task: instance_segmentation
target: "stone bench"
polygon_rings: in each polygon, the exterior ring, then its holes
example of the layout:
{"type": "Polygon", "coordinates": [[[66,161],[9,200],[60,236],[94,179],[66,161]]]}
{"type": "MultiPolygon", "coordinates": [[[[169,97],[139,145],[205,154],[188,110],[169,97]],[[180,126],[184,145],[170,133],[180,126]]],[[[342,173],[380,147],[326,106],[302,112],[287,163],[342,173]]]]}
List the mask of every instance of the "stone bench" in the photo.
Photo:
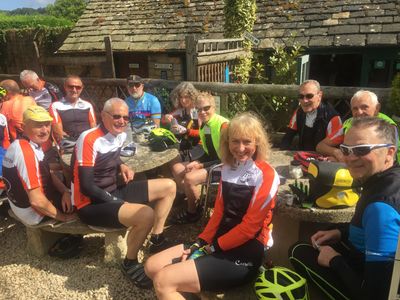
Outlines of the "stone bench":
{"type": "Polygon", "coordinates": [[[22,223],[26,226],[27,242],[27,252],[35,256],[40,257],[46,255],[49,249],[55,242],[57,240],[67,234],[78,234],[82,235],[91,234],[104,234],[105,251],[104,256],[104,263],[118,264],[126,255],[126,242],[125,237],[126,233],[126,229],[118,229],[89,226],[78,220],[71,222],[64,223],[53,219],[33,226],[25,224],[9,209],[9,215],[16,220],[22,223]]]}

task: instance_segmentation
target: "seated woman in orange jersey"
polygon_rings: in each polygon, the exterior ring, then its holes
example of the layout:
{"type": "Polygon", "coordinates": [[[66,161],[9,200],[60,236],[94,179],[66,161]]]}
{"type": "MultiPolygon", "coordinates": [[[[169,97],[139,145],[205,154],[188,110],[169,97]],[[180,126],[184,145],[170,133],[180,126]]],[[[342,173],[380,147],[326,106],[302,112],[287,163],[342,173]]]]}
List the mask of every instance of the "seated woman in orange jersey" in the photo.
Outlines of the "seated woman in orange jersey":
{"type": "Polygon", "coordinates": [[[260,121],[250,113],[244,113],[234,118],[229,125],[227,131],[223,132],[221,139],[221,152],[223,164],[221,180],[213,213],[206,227],[198,237],[198,241],[191,245],[180,244],[165,250],[149,258],[145,265],[145,272],[152,279],[158,299],[184,299],[180,292],[197,293],[201,291],[216,291],[225,290],[251,281],[257,276],[259,266],[263,263],[264,249],[272,244],[271,231],[272,210],[279,184],[279,177],[275,170],[266,161],[270,148],[266,134],[260,121]]]}

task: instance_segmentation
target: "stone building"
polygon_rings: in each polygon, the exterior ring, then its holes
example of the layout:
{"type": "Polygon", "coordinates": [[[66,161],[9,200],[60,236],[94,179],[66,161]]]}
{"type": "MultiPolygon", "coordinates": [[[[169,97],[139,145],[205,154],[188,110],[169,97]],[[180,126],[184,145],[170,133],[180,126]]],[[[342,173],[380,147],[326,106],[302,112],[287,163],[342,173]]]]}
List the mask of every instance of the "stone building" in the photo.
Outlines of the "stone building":
{"type": "MultiPolygon", "coordinates": [[[[261,41],[254,50],[269,54],[275,44],[284,44],[289,47],[296,42],[304,47],[303,64],[310,77],[317,79],[324,85],[388,87],[396,72],[400,72],[400,1],[393,0],[257,0],[257,18],[252,35],[261,41]]],[[[74,71],[87,76],[104,76],[104,64],[99,64],[95,67],[82,64],[91,62],[94,56],[104,56],[106,47],[103,37],[110,36],[112,53],[116,77],[124,77],[131,73],[135,73],[144,77],[182,80],[187,78],[186,53],[185,36],[194,34],[199,39],[223,39],[224,14],[223,10],[224,0],[91,0],[81,18],[58,51],[59,56],[69,56],[88,57],[79,60],[81,64],[72,65],[66,71],[74,71]]]]}

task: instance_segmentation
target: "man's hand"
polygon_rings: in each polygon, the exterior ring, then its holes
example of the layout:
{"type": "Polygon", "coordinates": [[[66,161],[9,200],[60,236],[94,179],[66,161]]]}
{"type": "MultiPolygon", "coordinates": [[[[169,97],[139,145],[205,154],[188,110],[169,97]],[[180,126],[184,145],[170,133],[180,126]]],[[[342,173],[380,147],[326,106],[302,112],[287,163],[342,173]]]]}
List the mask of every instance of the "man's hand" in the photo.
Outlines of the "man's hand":
{"type": "Polygon", "coordinates": [[[336,149],[333,151],[333,155],[337,162],[344,162],[344,156],[341,150],[340,149],[336,149]]]}
{"type": "Polygon", "coordinates": [[[169,122],[167,123],[171,123],[174,118],[171,114],[165,114],[164,117],[165,120],[169,122]]]}
{"type": "Polygon", "coordinates": [[[341,254],[337,253],[332,247],[328,246],[320,246],[319,249],[320,252],[318,258],[318,264],[324,267],[329,267],[331,259],[341,254]]]}
{"type": "Polygon", "coordinates": [[[186,173],[190,172],[194,170],[203,168],[202,164],[196,161],[194,161],[187,164],[185,169],[186,173]]]}
{"type": "Polygon", "coordinates": [[[71,200],[71,192],[68,190],[67,190],[63,193],[61,201],[63,212],[68,214],[73,212],[73,208],[71,200]]]}
{"type": "Polygon", "coordinates": [[[341,237],[341,232],[337,229],[332,229],[334,230],[324,231],[319,231],[313,235],[311,237],[311,241],[312,245],[316,248],[319,246],[323,245],[332,244],[340,241],[341,237]]]}
{"type": "Polygon", "coordinates": [[[122,164],[121,163],[120,168],[123,180],[126,185],[129,181],[133,180],[134,176],[134,171],[127,166],[128,165],[122,164]]]}
{"type": "Polygon", "coordinates": [[[56,216],[55,219],[63,222],[68,222],[73,220],[77,220],[78,218],[76,214],[75,213],[71,214],[67,214],[59,212],[56,216]]]}

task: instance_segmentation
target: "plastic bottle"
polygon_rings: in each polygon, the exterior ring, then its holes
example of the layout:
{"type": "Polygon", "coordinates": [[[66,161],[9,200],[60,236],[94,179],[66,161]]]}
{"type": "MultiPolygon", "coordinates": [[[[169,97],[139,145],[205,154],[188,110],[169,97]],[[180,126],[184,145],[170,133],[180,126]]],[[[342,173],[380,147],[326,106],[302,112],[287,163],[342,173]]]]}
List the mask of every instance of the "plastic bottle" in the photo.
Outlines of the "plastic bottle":
{"type": "Polygon", "coordinates": [[[298,179],[302,177],[303,176],[303,172],[302,171],[300,162],[294,160],[290,162],[289,168],[289,172],[290,176],[294,179],[298,179]]]}
{"type": "Polygon", "coordinates": [[[126,129],[125,131],[127,135],[126,142],[128,144],[132,142],[133,140],[133,134],[132,129],[130,123],[128,123],[127,127],[126,125],[126,129]]]}

